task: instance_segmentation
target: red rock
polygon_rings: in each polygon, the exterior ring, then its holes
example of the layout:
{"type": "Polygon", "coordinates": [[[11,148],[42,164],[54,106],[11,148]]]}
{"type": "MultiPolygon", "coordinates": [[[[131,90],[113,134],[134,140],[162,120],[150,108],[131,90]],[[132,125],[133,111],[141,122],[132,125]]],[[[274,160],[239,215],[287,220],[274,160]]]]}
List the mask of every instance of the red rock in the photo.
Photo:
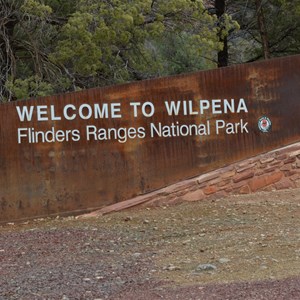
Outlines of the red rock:
{"type": "Polygon", "coordinates": [[[232,171],[229,171],[225,173],[224,173],[220,176],[224,179],[226,179],[234,176],[236,173],[234,170],[230,170],[232,171]]]}
{"type": "Polygon", "coordinates": [[[264,170],[265,173],[269,173],[274,171],[278,168],[274,167],[269,167],[265,169],[264,170]]]}
{"type": "Polygon", "coordinates": [[[204,194],[209,195],[216,193],[218,191],[217,187],[213,185],[214,186],[209,186],[203,189],[204,194]]]}
{"type": "Polygon", "coordinates": [[[181,204],[183,201],[184,200],[180,197],[172,197],[174,198],[169,199],[167,203],[169,205],[174,205],[181,204]]]}
{"type": "Polygon", "coordinates": [[[265,173],[264,172],[263,170],[257,170],[255,174],[255,176],[259,176],[265,173]]]}
{"type": "Polygon", "coordinates": [[[196,201],[204,199],[206,196],[201,189],[197,190],[196,191],[185,194],[182,198],[184,201],[196,201]]]}
{"type": "Polygon", "coordinates": [[[295,184],[288,178],[283,178],[283,179],[276,183],[274,185],[277,190],[287,189],[295,187],[295,184]]]}
{"type": "Polygon", "coordinates": [[[261,191],[269,192],[274,191],[276,190],[275,186],[272,184],[270,185],[269,185],[261,189],[261,191]]]}
{"type": "Polygon", "coordinates": [[[241,162],[235,165],[237,165],[237,168],[242,168],[248,166],[250,162],[248,161],[250,160],[245,160],[241,162]]]}
{"type": "Polygon", "coordinates": [[[253,168],[257,165],[255,164],[249,164],[245,166],[237,169],[236,172],[239,173],[240,173],[253,168]]]}
{"type": "Polygon", "coordinates": [[[247,185],[245,185],[240,189],[239,193],[242,194],[247,194],[251,193],[250,187],[247,185]]]}
{"type": "Polygon", "coordinates": [[[286,159],[282,162],[285,164],[289,164],[292,163],[296,161],[296,157],[290,157],[286,159]]]}
{"type": "Polygon", "coordinates": [[[295,174],[291,176],[290,177],[291,180],[294,181],[298,180],[300,178],[300,174],[298,173],[296,174],[295,174]]]}
{"type": "Polygon", "coordinates": [[[254,192],[267,186],[279,181],[283,177],[283,173],[279,171],[276,171],[275,173],[262,175],[249,180],[249,186],[251,190],[252,191],[254,192]]]}
{"type": "Polygon", "coordinates": [[[233,188],[230,186],[226,188],[225,191],[227,193],[229,193],[233,191],[233,188]]]}
{"type": "Polygon", "coordinates": [[[227,197],[229,195],[224,191],[219,191],[209,196],[208,197],[209,200],[214,200],[227,197]]]}
{"type": "Polygon", "coordinates": [[[285,154],[281,154],[277,156],[276,159],[281,161],[287,158],[287,155],[285,154]]]}
{"type": "Polygon", "coordinates": [[[281,161],[277,161],[277,160],[269,164],[271,166],[277,166],[283,163],[281,161]]]}
{"type": "Polygon", "coordinates": [[[153,195],[156,195],[153,193],[149,193],[149,194],[138,196],[134,198],[120,202],[107,206],[95,211],[78,217],[79,218],[86,218],[104,215],[110,213],[120,211],[135,206],[140,205],[153,199],[153,195]]]}
{"type": "Polygon", "coordinates": [[[282,172],[278,171],[275,172],[269,175],[266,175],[266,181],[268,184],[272,184],[278,181],[284,176],[282,172]]]}
{"type": "Polygon", "coordinates": [[[200,176],[197,178],[197,182],[198,184],[202,184],[203,183],[211,180],[216,178],[220,176],[220,172],[214,172],[216,171],[209,173],[208,174],[204,174],[200,176]]]}
{"type": "Polygon", "coordinates": [[[260,169],[263,169],[267,167],[269,165],[267,164],[261,164],[260,167],[260,169]]]}
{"type": "Polygon", "coordinates": [[[184,180],[186,181],[179,182],[171,185],[164,188],[159,191],[159,194],[164,195],[168,195],[172,193],[176,193],[183,190],[191,188],[197,184],[196,181],[197,180],[184,180]]]}
{"type": "Polygon", "coordinates": [[[295,175],[295,174],[299,174],[299,171],[297,170],[293,170],[285,172],[285,174],[287,177],[291,177],[295,175]]]}
{"type": "Polygon", "coordinates": [[[248,183],[244,181],[239,181],[241,182],[234,183],[231,185],[233,189],[238,190],[246,184],[248,183]]]}
{"type": "Polygon", "coordinates": [[[276,152],[279,154],[288,154],[288,155],[294,151],[298,151],[299,150],[299,146],[300,144],[298,143],[288,146],[285,147],[280,149],[280,150],[276,152]]]}
{"type": "Polygon", "coordinates": [[[288,165],[284,165],[281,167],[280,168],[281,171],[291,171],[292,169],[291,165],[286,164],[288,165]]]}
{"type": "Polygon", "coordinates": [[[217,178],[216,178],[210,181],[209,184],[212,185],[218,184],[224,180],[220,177],[219,177],[217,178]]]}
{"type": "Polygon", "coordinates": [[[273,157],[262,157],[260,160],[261,164],[269,163],[273,161],[274,161],[275,158],[273,157]]]}
{"type": "Polygon", "coordinates": [[[224,180],[220,181],[218,185],[216,186],[220,187],[223,187],[229,184],[231,180],[229,179],[224,180]]]}
{"type": "Polygon", "coordinates": [[[299,157],[300,155],[300,149],[295,151],[294,151],[289,154],[290,157],[296,156],[299,157]]]}
{"type": "Polygon", "coordinates": [[[253,177],[254,177],[254,172],[252,171],[247,171],[249,172],[245,172],[238,175],[233,178],[233,182],[236,183],[244,180],[249,179],[253,177]]]}

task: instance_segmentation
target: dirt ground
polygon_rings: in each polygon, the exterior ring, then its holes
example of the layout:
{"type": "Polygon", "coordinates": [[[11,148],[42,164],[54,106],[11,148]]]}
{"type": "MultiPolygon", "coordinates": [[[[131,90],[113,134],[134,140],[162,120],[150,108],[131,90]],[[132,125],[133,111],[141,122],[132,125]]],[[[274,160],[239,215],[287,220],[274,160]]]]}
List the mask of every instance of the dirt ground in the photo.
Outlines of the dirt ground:
{"type": "Polygon", "coordinates": [[[283,299],[287,300],[300,299],[300,189],[233,196],[215,201],[206,200],[174,206],[145,209],[138,208],[90,219],[62,218],[36,220],[20,224],[5,224],[0,227],[0,299],[63,299],[122,299],[126,300],[185,299],[283,299]]]}

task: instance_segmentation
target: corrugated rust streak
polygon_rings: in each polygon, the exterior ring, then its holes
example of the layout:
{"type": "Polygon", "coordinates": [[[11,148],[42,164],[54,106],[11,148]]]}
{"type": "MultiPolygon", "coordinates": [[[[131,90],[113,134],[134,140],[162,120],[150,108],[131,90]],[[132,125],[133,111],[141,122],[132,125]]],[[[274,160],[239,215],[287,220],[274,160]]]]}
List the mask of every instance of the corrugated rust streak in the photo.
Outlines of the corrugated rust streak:
{"type": "Polygon", "coordinates": [[[300,137],[300,84],[300,56],[293,56],[269,61],[159,79],[150,80],[117,86],[93,89],[80,92],[0,105],[0,221],[5,221],[88,209],[92,207],[100,207],[157,189],[180,180],[191,177],[248,157],[285,145],[298,141],[300,137]],[[216,120],[222,119],[228,122],[238,122],[242,118],[248,122],[249,134],[224,134],[193,137],[153,138],[135,139],[122,143],[116,141],[104,142],[86,140],[83,128],[90,124],[104,128],[117,127],[143,127],[148,128],[151,122],[160,122],[164,125],[177,121],[182,124],[211,122],[212,126],[216,120]],[[16,105],[55,105],[57,115],[61,115],[64,106],[70,103],[77,106],[83,103],[99,103],[103,101],[108,103],[121,101],[124,114],[122,119],[85,121],[78,118],[72,121],[67,120],[38,122],[34,121],[20,124],[16,111],[16,105]],[[211,114],[191,116],[167,116],[163,101],[178,100],[220,99],[245,98],[250,113],[239,114],[215,115],[211,114]],[[43,143],[31,144],[27,143],[17,144],[17,128],[22,127],[30,127],[45,131],[54,126],[57,130],[82,129],[82,137],[79,142],[43,143]],[[133,118],[129,104],[132,100],[143,102],[150,101],[155,104],[156,112],[152,118],[133,118]],[[267,115],[273,122],[272,132],[265,134],[258,131],[257,122],[262,115],[267,115]]]}

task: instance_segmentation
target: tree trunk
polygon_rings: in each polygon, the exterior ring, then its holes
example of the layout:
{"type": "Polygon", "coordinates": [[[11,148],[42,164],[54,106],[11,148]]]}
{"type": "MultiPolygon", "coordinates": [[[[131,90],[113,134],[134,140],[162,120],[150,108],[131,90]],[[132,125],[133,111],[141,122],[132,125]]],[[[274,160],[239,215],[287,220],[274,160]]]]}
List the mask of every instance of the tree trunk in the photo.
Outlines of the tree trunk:
{"type": "Polygon", "coordinates": [[[265,59],[270,59],[271,56],[270,53],[269,43],[267,30],[266,27],[265,20],[262,7],[262,0],[255,0],[256,10],[257,14],[258,28],[261,39],[263,51],[263,55],[265,59]]]}
{"type": "Polygon", "coordinates": [[[219,41],[223,44],[223,48],[222,50],[218,52],[218,68],[228,66],[228,47],[227,36],[222,36],[222,30],[224,29],[224,25],[222,23],[222,19],[225,12],[225,1],[227,0],[215,0],[215,4],[216,14],[219,21],[219,31],[218,35],[219,37],[219,41]]]}
{"type": "Polygon", "coordinates": [[[4,7],[2,7],[1,15],[2,19],[0,25],[0,101],[11,101],[11,95],[9,91],[4,87],[9,77],[14,74],[15,69],[15,65],[12,42],[13,39],[14,29],[18,21],[16,17],[12,12],[12,7],[5,2],[4,3],[4,7]]]}

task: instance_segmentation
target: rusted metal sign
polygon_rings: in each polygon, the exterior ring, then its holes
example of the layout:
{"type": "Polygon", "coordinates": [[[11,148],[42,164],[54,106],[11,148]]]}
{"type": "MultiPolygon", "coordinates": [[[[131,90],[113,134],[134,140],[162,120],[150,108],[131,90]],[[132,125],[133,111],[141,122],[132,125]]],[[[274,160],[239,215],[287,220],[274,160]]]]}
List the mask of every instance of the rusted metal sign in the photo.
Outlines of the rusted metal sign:
{"type": "Polygon", "coordinates": [[[114,203],[163,187],[167,185],[269,150],[298,141],[300,137],[300,55],[221,69],[89,90],[73,93],[0,105],[0,221],[6,221],[68,212],[81,211],[114,203]]]}

